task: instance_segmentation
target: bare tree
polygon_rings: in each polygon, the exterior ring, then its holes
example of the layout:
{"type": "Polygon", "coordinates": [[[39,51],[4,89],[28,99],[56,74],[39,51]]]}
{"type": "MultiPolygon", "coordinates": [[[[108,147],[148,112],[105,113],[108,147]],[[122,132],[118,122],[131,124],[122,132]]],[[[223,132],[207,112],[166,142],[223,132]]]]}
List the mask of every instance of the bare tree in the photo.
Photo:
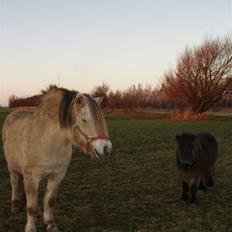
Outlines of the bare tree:
{"type": "Polygon", "coordinates": [[[232,37],[230,35],[220,39],[206,39],[200,46],[191,48],[186,48],[182,55],[181,54],[177,62],[176,68],[164,74],[164,80],[162,88],[169,97],[176,100],[176,102],[185,104],[189,111],[196,113],[202,113],[206,111],[224,96],[226,92],[232,89],[232,37]]]}
{"type": "Polygon", "coordinates": [[[107,103],[108,93],[110,89],[110,88],[107,84],[103,82],[101,85],[97,86],[91,91],[91,95],[94,97],[103,97],[102,107],[105,107],[107,103]]]}

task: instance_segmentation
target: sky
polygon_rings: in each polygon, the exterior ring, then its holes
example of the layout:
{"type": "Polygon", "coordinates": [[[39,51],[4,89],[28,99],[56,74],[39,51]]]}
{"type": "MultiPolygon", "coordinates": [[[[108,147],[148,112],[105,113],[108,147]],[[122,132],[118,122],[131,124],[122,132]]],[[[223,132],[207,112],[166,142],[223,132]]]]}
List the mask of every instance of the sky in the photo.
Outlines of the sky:
{"type": "Polygon", "coordinates": [[[73,89],[83,92],[89,92],[96,86],[106,82],[112,90],[118,89],[123,90],[134,84],[149,84],[155,86],[161,83],[163,74],[169,67],[174,67],[178,56],[187,46],[194,46],[199,44],[208,36],[223,36],[232,31],[232,0],[97,0],[0,0],[0,105],[7,105],[9,96],[14,94],[19,97],[24,97],[39,93],[41,89],[45,89],[50,84],[56,84],[69,89],[73,89]]]}

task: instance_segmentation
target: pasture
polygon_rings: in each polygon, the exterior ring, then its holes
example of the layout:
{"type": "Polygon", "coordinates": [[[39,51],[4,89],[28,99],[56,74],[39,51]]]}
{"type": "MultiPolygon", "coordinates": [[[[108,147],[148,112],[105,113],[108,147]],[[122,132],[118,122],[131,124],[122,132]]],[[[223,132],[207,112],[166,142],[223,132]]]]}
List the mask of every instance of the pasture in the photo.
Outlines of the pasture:
{"type": "MultiPolygon", "coordinates": [[[[141,116],[116,116],[110,115],[106,117],[113,146],[112,157],[101,160],[93,160],[78,151],[74,152],[68,172],[60,188],[56,205],[56,220],[61,231],[69,232],[86,231],[117,232],[121,231],[160,232],[211,232],[228,232],[232,230],[232,117],[216,117],[210,120],[194,121],[172,121],[165,119],[148,119],[141,116]],[[219,157],[216,167],[216,182],[214,187],[207,192],[199,193],[199,205],[195,207],[179,203],[181,188],[175,162],[175,137],[176,133],[189,132],[195,133],[207,131],[215,135],[219,144],[219,157]]],[[[2,140],[0,146],[0,231],[9,232],[16,232],[23,231],[26,221],[25,212],[15,215],[10,213],[10,197],[11,191],[10,187],[9,176],[3,156],[2,140]]],[[[1,129],[5,117],[9,111],[0,111],[0,125],[1,129]]],[[[38,223],[38,231],[46,231],[39,216],[38,223]]],[[[40,206],[43,206],[41,201],[45,183],[40,187],[40,206]]]]}

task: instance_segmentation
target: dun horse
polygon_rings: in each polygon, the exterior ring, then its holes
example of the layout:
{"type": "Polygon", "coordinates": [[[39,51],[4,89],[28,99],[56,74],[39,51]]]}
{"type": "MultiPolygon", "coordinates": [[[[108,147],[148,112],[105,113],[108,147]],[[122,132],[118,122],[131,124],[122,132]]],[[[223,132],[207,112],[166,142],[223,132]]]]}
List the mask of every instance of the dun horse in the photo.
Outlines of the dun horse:
{"type": "Polygon", "coordinates": [[[48,231],[53,232],[59,231],[54,220],[54,202],[59,185],[64,177],[70,162],[72,153],[72,145],[79,146],[82,151],[94,158],[98,158],[111,153],[112,145],[109,139],[108,133],[104,118],[99,106],[94,99],[87,95],[72,91],[55,87],[51,87],[42,97],[41,104],[38,110],[32,111],[15,111],[8,115],[3,126],[3,140],[4,152],[10,174],[12,190],[12,212],[18,212],[23,205],[26,194],[27,224],[26,222],[25,232],[36,232],[35,220],[39,212],[37,201],[37,195],[39,183],[43,178],[48,177],[48,181],[47,188],[44,200],[44,211],[43,216],[44,222],[48,231]]]}
{"type": "Polygon", "coordinates": [[[185,134],[181,135],[177,135],[176,138],[178,144],[176,154],[178,171],[182,179],[182,192],[181,201],[188,201],[193,204],[197,203],[197,190],[200,189],[204,190],[208,187],[212,187],[214,183],[213,180],[214,172],[214,168],[217,157],[218,150],[217,146],[217,142],[215,137],[209,134],[199,134],[195,135],[191,134],[185,134]]]}

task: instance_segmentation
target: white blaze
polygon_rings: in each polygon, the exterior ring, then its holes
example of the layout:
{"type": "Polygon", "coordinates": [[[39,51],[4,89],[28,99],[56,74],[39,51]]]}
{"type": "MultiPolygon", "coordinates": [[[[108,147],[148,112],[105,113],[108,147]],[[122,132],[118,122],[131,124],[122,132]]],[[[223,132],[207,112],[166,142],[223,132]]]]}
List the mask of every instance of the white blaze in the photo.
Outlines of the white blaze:
{"type": "Polygon", "coordinates": [[[100,139],[96,139],[98,140],[94,140],[92,143],[92,147],[96,150],[99,155],[104,155],[104,149],[106,149],[106,151],[110,154],[112,150],[112,145],[110,141],[108,140],[100,139]]]}

